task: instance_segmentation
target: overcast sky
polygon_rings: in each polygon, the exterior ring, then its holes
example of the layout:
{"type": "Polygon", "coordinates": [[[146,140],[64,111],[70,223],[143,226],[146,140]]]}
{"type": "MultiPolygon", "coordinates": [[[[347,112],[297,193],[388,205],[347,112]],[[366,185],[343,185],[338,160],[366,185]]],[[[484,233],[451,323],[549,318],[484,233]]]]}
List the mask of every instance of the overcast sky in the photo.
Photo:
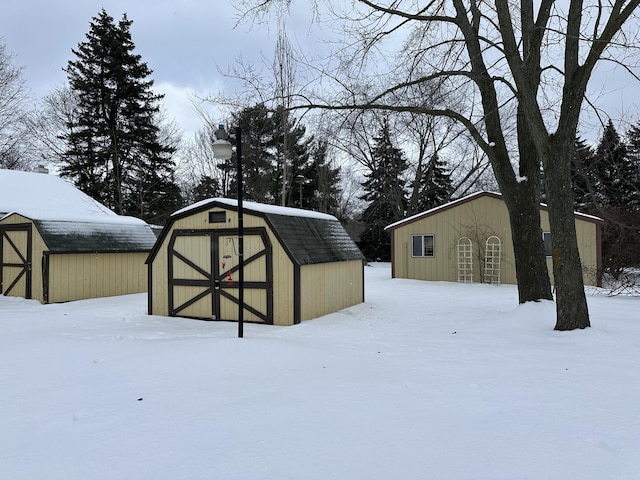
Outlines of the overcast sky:
{"type": "MultiPolygon", "coordinates": [[[[156,91],[165,94],[164,105],[169,114],[187,134],[201,128],[201,122],[191,106],[190,95],[203,95],[229,89],[227,80],[219,73],[218,66],[225,71],[241,57],[248,63],[260,64],[262,58],[273,59],[277,34],[277,24],[252,26],[248,21],[237,25],[238,12],[229,0],[22,0],[4,2],[0,19],[0,39],[15,56],[14,63],[23,68],[24,77],[36,100],[65,84],[67,75],[62,70],[74,56],[70,50],[85,40],[91,20],[104,8],[117,22],[124,12],[133,23],[131,32],[136,51],[153,71],[156,91]]],[[[604,64],[591,84],[591,91],[599,94],[598,103],[606,106],[607,113],[614,119],[625,118],[627,123],[615,122],[621,134],[627,130],[629,122],[638,122],[639,84],[619,68],[611,71],[611,64],[604,64]]],[[[308,1],[294,2],[294,11],[287,21],[287,34],[294,47],[304,50],[319,48],[329,32],[312,23],[308,1]]]]}
{"type": "MultiPolygon", "coordinates": [[[[36,100],[66,83],[66,75],[63,69],[69,60],[76,59],[70,50],[85,40],[92,18],[98,15],[102,8],[118,22],[124,12],[133,23],[131,33],[137,52],[153,71],[152,77],[157,91],[165,94],[165,106],[168,112],[186,132],[196,131],[202,124],[192,109],[188,94],[216,92],[228,81],[219,73],[218,66],[226,71],[240,57],[249,62],[261,62],[260,57],[273,58],[278,27],[266,25],[253,26],[246,22],[236,26],[239,14],[230,0],[23,0],[4,2],[0,16],[0,40],[14,56],[14,65],[22,67],[24,77],[36,100]]],[[[288,35],[296,35],[296,41],[306,42],[311,18],[301,10],[291,22],[300,33],[299,37],[294,31],[288,35]]]]}

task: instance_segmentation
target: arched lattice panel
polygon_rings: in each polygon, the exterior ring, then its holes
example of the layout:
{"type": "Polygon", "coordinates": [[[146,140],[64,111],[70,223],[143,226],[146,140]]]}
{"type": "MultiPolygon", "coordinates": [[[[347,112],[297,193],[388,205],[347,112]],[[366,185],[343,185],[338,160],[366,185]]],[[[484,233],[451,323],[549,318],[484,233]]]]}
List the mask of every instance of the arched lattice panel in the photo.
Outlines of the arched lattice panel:
{"type": "Polygon", "coordinates": [[[500,238],[496,236],[491,236],[486,240],[485,249],[484,276],[484,283],[495,284],[499,285],[501,278],[501,256],[502,244],[500,238]]]}
{"type": "Polygon", "coordinates": [[[457,281],[463,283],[473,283],[473,242],[467,237],[461,237],[457,243],[457,281]]]}

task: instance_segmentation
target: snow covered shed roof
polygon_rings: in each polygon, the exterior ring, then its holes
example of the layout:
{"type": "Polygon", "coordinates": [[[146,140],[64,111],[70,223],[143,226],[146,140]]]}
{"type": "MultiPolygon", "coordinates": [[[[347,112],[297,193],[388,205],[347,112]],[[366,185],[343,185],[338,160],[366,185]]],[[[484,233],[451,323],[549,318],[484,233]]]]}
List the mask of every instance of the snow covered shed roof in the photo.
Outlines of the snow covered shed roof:
{"type": "Polygon", "coordinates": [[[141,219],[118,215],[61,178],[54,175],[0,169],[0,220],[13,214],[17,214],[31,220],[51,252],[107,252],[130,251],[149,251],[155,243],[155,235],[149,225],[141,219]]]}
{"type": "MultiPolygon", "coordinates": [[[[384,229],[389,231],[397,228],[431,216],[465,203],[470,202],[482,197],[488,197],[497,199],[503,201],[503,196],[499,193],[487,191],[480,191],[442,205],[417,214],[389,225],[384,229]]],[[[601,218],[578,212],[574,212],[575,217],[588,222],[597,223],[601,223],[605,222],[601,218]]],[[[547,210],[547,205],[541,202],[539,207],[543,210],[547,210]]]]}
{"type": "Polygon", "coordinates": [[[33,220],[35,226],[51,252],[115,252],[148,251],[153,248],[156,238],[150,226],[143,222],[137,223],[126,222],[120,223],[110,223],[67,221],[33,220]]]}
{"type": "MultiPolygon", "coordinates": [[[[243,202],[243,211],[248,214],[263,218],[270,227],[293,262],[300,265],[356,260],[363,260],[364,256],[336,217],[327,214],[296,208],[268,205],[252,202],[243,202]]],[[[159,246],[176,220],[216,207],[228,210],[237,211],[237,200],[222,198],[214,198],[199,202],[173,213],[155,246],[159,246]]],[[[148,264],[157,252],[153,251],[147,261],[148,264]]]]}
{"type": "Polygon", "coordinates": [[[0,169],[0,215],[15,212],[27,217],[54,220],[67,220],[97,216],[101,218],[108,217],[118,217],[115,213],[58,176],[54,175],[0,169]]]}

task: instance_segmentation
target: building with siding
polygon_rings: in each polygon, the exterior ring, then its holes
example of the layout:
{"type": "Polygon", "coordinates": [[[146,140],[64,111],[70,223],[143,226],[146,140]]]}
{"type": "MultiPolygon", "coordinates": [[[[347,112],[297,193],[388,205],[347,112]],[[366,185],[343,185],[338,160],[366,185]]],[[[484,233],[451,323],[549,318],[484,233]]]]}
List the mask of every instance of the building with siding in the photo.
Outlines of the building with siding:
{"type": "MultiPolygon", "coordinates": [[[[244,239],[243,243],[244,305],[243,318],[250,322],[280,325],[291,325],[336,311],[364,301],[364,259],[360,251],[337,219],[329,215],[298,209],[243,202],[244,239]]],[[[203,201],[174,213],[165,226],[148,259],[148,314],[186,317],[210,320],[238,321],[238,288],[237,277],[239,266],[237,201],[217,198],[203,201]]]]}
{"type": "Polygon", "coordinates": [[[147,270],[144,262],[156,239],[150,226],[140,219],[119,216],[57,176],[47,174],[0,170],[0,294],[32,298],[44,303],[50,303],[116,295],[145,292],[147,287],[147,270]]]}
{"type": "MultiPolygon", "coordinates": [[[[392,255],[392,277],[437,281],[498,283],[517,284],[512,239],[508,212],[501,195],[493,192],[478,192],[387,226],[386,231],[391,235],[392,255]]],[[[576,213],[575,218],[579,249],[583,270],[585,285],[601,285],[602,262],[601,253],[601,219],[588,215],[576,213]]],[[[542,203],[540,209],[542,234],[546,252],[549,273],[553,282],[551,247],[551,237],[547,207],[542,203]]]]}

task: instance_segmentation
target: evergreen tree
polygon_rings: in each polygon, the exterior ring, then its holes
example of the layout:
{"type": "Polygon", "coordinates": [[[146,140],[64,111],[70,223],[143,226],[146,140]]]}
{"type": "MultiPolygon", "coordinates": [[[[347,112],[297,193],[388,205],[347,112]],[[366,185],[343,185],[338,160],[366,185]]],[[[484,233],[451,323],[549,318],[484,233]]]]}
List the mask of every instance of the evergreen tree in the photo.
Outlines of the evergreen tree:
{"type": "Polygon", "coordinates": [[[628,158],[629,164],[628,168],[630,177],[627,180],[629,190],[628,207],[632,210],[640,212],[640,121],[627,132],[627,138],[628,158]]]}
{"type": "Polygon", "coordinates": [[[362,184],[365,193],[361,198],[369,203],[362,215],[361,219],[365,225],[365,230],[361,237],[361,249],[367,258],[385,261],[390,261],[391,248],[389,235],[383,229],[388,225],[404,217],[407,201],[406,182],[403,178],[404,172],[407,168],[407,161],[402,151],[393,145],[390,134],[388,122],[385,120],[380,133],[374,140],[371,159],[372,165],[371,171],[365,175],[366,179],[362,184]]]}
{"type": "MultiPolygon", "coordinates": [[[[242,109],[232,115],[234,124],[242,127],[242,146],[244,195],[246,199],[269,204],[281,204],[283,183],[283,161],[287,161],[285,205],[329,212],[337,212],[338,196],[339,169],[333,169],[328,165],[326,156],[327,144],[320,144],[312,137],[306,136],[306,129],[304,125],[294,121],[287,112],[279,108],[271,112],[263,103],[242,109]]],[[[237,191],[235,174],[236,168],[235,151],[233,157],[219,166],[231,179],[228,195],[235,195],[237,191]]]]}
{"type": "Polygon", "coordinates": [[[595,161],[593,149],[581,138],[576,138],[573,156],[571,162],[572,189],[573,189],[575,205],[576,210],[586,212],[593,209],[593,197],[592,195],[594,187],[597,183],[596,178],[597,174],[595,171],[595,161]]]}
{"type": "Polygon", "coordinates": [[[193,187],[191,191],[192,201],[196,202],[205,199],[217,197],[221,195],[221,192],[218,180],[207,175],[201,175],[198,183],[193,187]]]}
{"type": "Polygon", "coordinates": [[[139,216],[150,221],[158,221],[180,203],[179,189],[174,180],[173,147],[162,142],[156,120],[162,95],[152,93],[153,80],[148,79],[152,72],[134,51],[135,47],[130,34],[131,21],[124,15],[117,25],[104,9],[92,20],[86,41],[79,44],[77,49],[72,50],[77,60],[69,61],[66,70],[71,90],[78,99],[77,109],[64,138],[67,142],[66,161],[61,170],[61,175],[71,178],[81,190],[119,213],[139,216]]]}
{"type": "Polygon", "coordinates": [[[337,216],[339,212],[340,190],[340,168],[333,168],[328,157],[328,142],[325,140],[318,140],[314,139],[311,146],[310,155],[310,163],[309,168],[306,174],[310,184],[310,192],[309,196],[303,198],[308,198],[309,205],[302,205],[306,207],[325,213],[327,213],[337,216]]]}
{"type": "Polygon", "coordinates": [[[613,124],[609,121],[594,152],[580,140],[576,140],[576,150],[572,162],[573,188],[577,209],[599,216],[605,220],[602,230],[602,251],[603,269],[617,279],[626,267],[640,265],[640,254],[634,246],[640,244],[638,229],[640,225],[640,214],[638,196],[638,163],[637,159],[639,130],[632,128],[628,134],[629,147],[624,143],[614,128],[613,124]]]}
{"type": "Polygon", "coordinates": [[[420,179],[420,192],[417,204],[417,211],[425,211],[439,206],[449,202],[454,191],[454,186],[447,168],[446,162],[442,161],[437,154],[434,154],[425,166],[420,179]]]}
{"type": "Polygon", "coordinates": [[[304,155],[294,157],[292,163],[289,167],[292,177],[292,184],[288,194],[288,205],[332,214],[338,214],[340,170],[332,168],[328,161],[327,154],[328,143],[322,141],[318,141],[313,137],[304,143],[304,155]],[[295,161],[306,157],[306,162],[300,164],[295,161]]]}
{"type": "Polygon", "coordinates": [[[598,144],[594,156],[594,169],[593,167],[595,200],[596,205],[602,207],[608,206],[619,207],[625,207],[629,202],[632,196],[632,190],[628,181],[633,175],[633,167],[627,155],[627,148],[617,132],[610,119],[598,144]]]}
{"type": "MultiPolygon", "coordinates": [[[[245,199],[262,203],[273,204],[276,198],[274,185],[276,176],[275,165],[275,158],[273,153],[274,133],[274,124],[269,111],[262,102],[251,107],[247,107],[237,112],[232,115],[232,124],[241,127],[242,133],[243,195],[245,199]]],[[[231,180],[228,195],[233,196],[237,195],[236,162],[236,153],[234,152],[231,159],[219,167],[230,174],[231,180]]]]}
{"type": "Polygon", "coordinates": [[[275,126],[273,144],[278,161],[274,191],[278,199],[282,198],[283,180],[286,186],[285,199],[285,206],[303,207],[309,207],[313,193],[310,181],[310,146],[312,138],[305,138],[306,130],[305,126],[295,120],[290,113],[281,107],[277,107],[272,117],[275,126]],[[302,192],[302,206],[300,200],[300,192],[302,192]],[[283,173],[286,173],[286,179],[283,179],[283,173]],[[287,168],[282,168],[285,161],[287,168]]]}

